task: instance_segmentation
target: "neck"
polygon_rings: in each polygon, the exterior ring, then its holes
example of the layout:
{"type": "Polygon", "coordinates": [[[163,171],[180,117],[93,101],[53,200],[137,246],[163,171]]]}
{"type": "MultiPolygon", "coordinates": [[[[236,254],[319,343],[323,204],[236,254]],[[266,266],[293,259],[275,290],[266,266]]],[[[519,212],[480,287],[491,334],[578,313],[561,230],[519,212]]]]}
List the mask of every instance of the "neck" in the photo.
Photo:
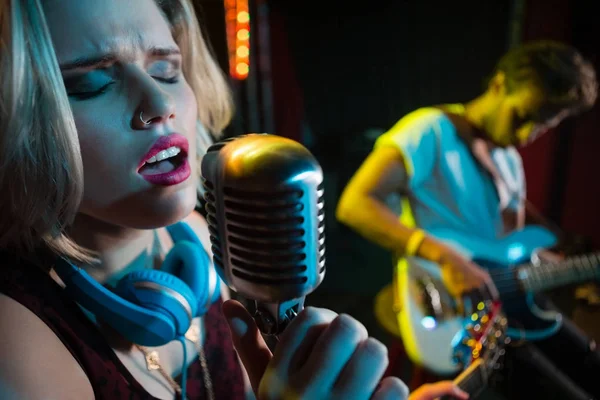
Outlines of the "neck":
{"type": "Polygon", "coordinates": [[[537,292],[562,286],[574,283],[587,281],[597,279],[600,275],[600,253],[594,253],[570,258],[557,262],[546,262],[536,266],[530,265],[522,267],[517,271],[517,276],[526,291],[537,292]]]}
{"type": "Polygon", "coordinates": [[[491,117],[490,112],[493,108],[492,103],[493,100],[487,91],[485,93],[470,101],[465,104],[465,110],[464,117],[471,127],[472,135],[483,139],[493,144],[497,143],[497,141],[492,135],[489,128],[491,117]]]}
{"type": "Polygon", "coordinates": [[[144,266],[152,246],[154,237],[152,230],[141,230],[122,227],[104,222],[88,215],[78,214],[70,231],[70,235],[76,243],[96,253],[99,260],[99,264],[81,266],[94,278],[102,284],[135,262],[141,262],[144,266]]]}

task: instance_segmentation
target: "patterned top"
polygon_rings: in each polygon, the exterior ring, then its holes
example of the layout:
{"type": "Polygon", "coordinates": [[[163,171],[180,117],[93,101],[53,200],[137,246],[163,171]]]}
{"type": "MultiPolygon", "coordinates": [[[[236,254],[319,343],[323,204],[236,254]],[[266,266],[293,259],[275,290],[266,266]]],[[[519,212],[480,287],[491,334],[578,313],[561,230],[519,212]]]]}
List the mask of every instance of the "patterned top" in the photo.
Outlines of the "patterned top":
{"type": "MultiPolygon", "coordinates": [[[[10,297],[27,308],[51,328],[84,370],[93,388],[96,400],[155,399],[135,379],[121,362],[98,329],[84,314],[77,304],[68,297],[57,283],[45,272],[31,264],[15,262],[11,257],[3,257],[0,266],[0,292],[10,297]]],[[[245,399],[245,389],[242,371],[235,351],[233,347],[228,326],[220,310],[222,302],[218,300],[203,318],[206,328],[206,338],[204,349],[216,399],[245,399]]],[[[189,400],[204,399],[206,394],[201,363],[197,360],[189,366],[186,386],[189,400]]]]}

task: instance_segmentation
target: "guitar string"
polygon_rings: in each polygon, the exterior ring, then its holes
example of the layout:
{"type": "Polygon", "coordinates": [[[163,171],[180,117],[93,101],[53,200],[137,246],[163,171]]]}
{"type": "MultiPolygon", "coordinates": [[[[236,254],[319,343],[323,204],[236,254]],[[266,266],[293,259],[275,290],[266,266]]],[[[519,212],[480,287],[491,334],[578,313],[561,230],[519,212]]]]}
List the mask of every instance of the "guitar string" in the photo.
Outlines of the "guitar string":
{"type": "MultiPolygon", "coordinates": [[[[536,281],[544,281],[556,279],[558,277],[569,278],[564,276],[565,273],[571,275],[575,278],[580,277],[589,279],[593,279],[594,275],[598,275],[597,266],[600,260],[597,254],[592,256],[586,256],[566,261],[562,263],[547,263],[528,269],[528,280],[535,285],[536,281]],[[547,275],[554,266],[555,270],[555,277],[548,277],[547,275]]],[[[492,277],[497,277],[494,281],[498,290],[505,293],[510,293],[514,291],[518,292],[523,290],[519,287],[519,280],[516,275],[517,271],[514,269],[499,271],[493,271],[492,277]]]]}
{"type": "MultiPolygon", "coordinates": [[[[524,264],[528,267],[532,267],[529,271],[540,271],[557,265],[564,264],[564,271],[573,272],[573,267],[584,270],[579,272],[595,272],[591,270],[598,268],[592,264],[598,264],[600,261],[600,253],[596,253],[592,254],[575,257],[555,263],[549,262],[544,263],[538,266],[533,266],[530,264],[524,264]]],[[[518,278],[515,276],[518,269],[524,266],[518,266],[513,268],[498,270],[492,270],[488,272],[492,278],[496,277],[496,279],[492,279],[498,291],[505,295],[513,295],[523,291],[519,286],[518,278]]]]}

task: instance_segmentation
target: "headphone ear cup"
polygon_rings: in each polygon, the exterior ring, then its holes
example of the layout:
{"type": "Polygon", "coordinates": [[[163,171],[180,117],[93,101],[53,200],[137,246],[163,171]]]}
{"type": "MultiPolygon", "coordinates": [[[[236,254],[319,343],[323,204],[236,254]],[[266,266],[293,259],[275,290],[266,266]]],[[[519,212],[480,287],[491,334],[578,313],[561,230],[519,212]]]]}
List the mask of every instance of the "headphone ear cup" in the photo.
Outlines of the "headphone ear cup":
{"type": "MultiPolygon", "coordinates": [[[[157,270],[142,270],[129,273],[119,281],[115,289],[116,294],[129,301],[144,308],[151,309],[164,315],[172,322],[173,328],[177,336],[184,335],[190,327],[192,319],[197,314],[197,301],[194,294],[187,284],[177,277],[165,272],[157,270]]],[[[171,337],[166,343],[176,338],[171,337]]]]}
{"type": "Polygon", "coordinates": [[[195,296],[196,300],[197,312],[195,316],[201,316],[205,314],[212,303],[220,297],[220,289],[218,277],[210,262],[210,258],[202,246],[186,240],[176,242],[165,258],[160,270],[178,277],[187,284],[195,296]]]}
{"type": "Polygon", "coordinates": [[[80,305],[114,328],[127,339],[138,344],[148,346],[160,346],[173,340],[176,336],[175,325],[170,314],[163,311],[143,307],[118,295],[107,288],[102,286],[84,271],[63,258],[59,258],[55,264],[54,269],[65,284],[65,292],[80,305]]]}

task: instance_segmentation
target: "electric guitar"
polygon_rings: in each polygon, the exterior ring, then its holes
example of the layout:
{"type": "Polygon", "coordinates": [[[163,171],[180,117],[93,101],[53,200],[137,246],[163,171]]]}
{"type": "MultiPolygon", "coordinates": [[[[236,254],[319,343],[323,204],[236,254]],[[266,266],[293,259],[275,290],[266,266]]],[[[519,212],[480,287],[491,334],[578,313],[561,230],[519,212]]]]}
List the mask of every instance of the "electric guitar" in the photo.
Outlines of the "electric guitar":
{"type": "MultiPolygon", "coordinates": [[[[456,378],[453,380],[454,384],[464,391],[468,393],[470,399],[476,398],[488,385],[488,382],[495,368],[500,364],[493,359],[489,360],[486,358],[481,358],[476,360],[456,378]]],[[[440,400],[447,400],[454,399],[454,397],[448,396],[443,396],[440,400]]]]}
{"type": "MultiPolygon", "coordinates": [[[[545,229],[537,226],[529,226],[498,241],[488,241],[446,230],[429,231],[431,235],[447,243],[482,267],[487,268],[500,294],[503,309],[509,320],[507,335],[514,339],[527,340],[538,340],[553,335],[561,327],[561,314],[544,309],[535,304],[534,293],[572,283],[594,280],[600,278],[600,253],[570,258],[556,263],[523,263],[534,255],[536,249],[552,247],[556,242],[555,236],[545,229]]],[[[443,283],[439,266],[426,260],[415,257],[402,259],[398,262],[393,289],[401,306],[396,311],[399,332],[408,355],[413,361],[440,375],[453,375],[461,371],[464,366],[454,361],[452,343],[455,336],[464,330],[463,314],[458,311],[456,300],[449,294],[443,283]]]]}
{"type": "MultiPolygon", "coordinates": [[[[453,381],[459,388],[468,393],[470,398],[476,398],[487,386],[495,371],[502,367],[501,359],[505,353],[505,345],[510,342],[510,338],[506,336],[507,320],[501,311],[500,302],[487,301],[484,307],[478,307],[473,314],[469,316],[465,322],[465,329],[454,339],[453,348],[455,361],[464,369],[453,381]]],[[[444,396],[443,400],[449,399],[452,397],[444,396]]]]}

